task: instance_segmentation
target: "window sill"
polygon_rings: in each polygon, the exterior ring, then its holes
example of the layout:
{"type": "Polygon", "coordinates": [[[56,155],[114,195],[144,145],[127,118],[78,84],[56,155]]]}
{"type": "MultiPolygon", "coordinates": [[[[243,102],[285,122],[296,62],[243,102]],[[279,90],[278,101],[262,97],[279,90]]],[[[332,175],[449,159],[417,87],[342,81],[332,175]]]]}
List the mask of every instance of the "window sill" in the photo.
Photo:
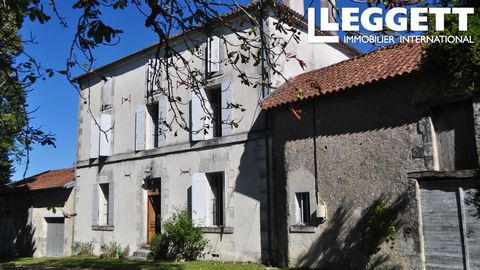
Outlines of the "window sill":
{"type": "Polygon", "coordinates": [[[315,233],[316,229],[316,227],[315,226],[305,225],[291,225],[289,229],[290,233],[315,233]]]}
{"type": "Polygon", "coordinates": [[[112,231],[114,230],[114,226],[106,225],[93,225],[91,226],[92,230],[97,231],[112,231]]]}
{"type": "Polygon", "coordinates": [[[210,227],[201,227],[201,231],[204,233],[217,234],[233,234],[234,232],[234,228],[232,227],[219,227],[214,226],[210,227]]]}

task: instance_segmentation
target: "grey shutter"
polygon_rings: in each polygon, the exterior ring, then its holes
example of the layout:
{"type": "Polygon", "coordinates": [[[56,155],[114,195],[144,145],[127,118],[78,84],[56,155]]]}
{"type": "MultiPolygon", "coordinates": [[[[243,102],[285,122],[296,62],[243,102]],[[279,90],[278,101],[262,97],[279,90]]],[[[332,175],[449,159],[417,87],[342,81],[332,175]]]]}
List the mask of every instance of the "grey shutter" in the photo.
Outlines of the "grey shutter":
{"type": "Polygon", "coordinates": [[[215,36],[210,38],[210,60],[209,65],[210,63],[210,72],[218,72],[220,69],[220,41],[219,37],[215,36]]]}
{"type": "Polygon", "coordinates": [[[233,119],[232,118],[232,109],[229,105],[232,101],[232,83],[229,81],[222,83],[221,90],[221,109],[222,131],[222,136],[227,136],[232,134],[232,125],[230,124],[233,119]]]}
{"type": "Polygon", "coordinates": [[[98,125],[100,125],[100,119],[98,118],[93,118],[95,119],[91,119],[90,130],[90,146],[89,151],[90,155],[90,159],[95,159],[99,157],[99,148],[100,130],[98,125]]]}
{"type": "Polygon", "coordinates": [[[108,77],[103,89],[103,104],[104,106],[108,106],[112,105],[113,90],[114,82],[114,78],[112,77],[108,77]]]}
{"type": "Polygon", "coordinates": [[[138,151],[145,150],[145,135],[146,131],[145,122],[145,106],[142,104],[137,107],[136,114],[135,119],[136,117],[135,126],[135,151],[138,151]]]}
{"type": "Polygon", "coordinates": [[[207,189],[206,188],[207,182],[206,173],[194,173],[192,177],[192,221],[195,227],[206,227],[206,217],[207,213],[206,208],[206,193],[207,189]]]}
{"type": "Polygon", "coordinates": [[[98,206],[99,201],[98,192],[98,185],[96,184],[95,183],[92,187],[92,211],[91,215],[92,219],[92,225],[98,225],[99,205],[98,206]]]}
{"type": "Polygon", "coordinates": [[[115,199],[114,192],[114,183],[109,183],[108,206],[108,224],[109,226],[113,226],[114,224],[114,203],[115,199]]]}
{"type": "Polygon", "coordinates": [[[168,101],[164,99],[158,101],[158,111],[159,115],[158,116],[159,126],[158,145],[159,147],[166,146],[168,142],[167,141],[167,134],[168,128],[166,124],[167,123],[168,101]]]}
{"type": "MultiPolygon", "coordinates": [[[[204,111],[202,107],[202,101],[200,97],[193,90],[192,92],[192,98],[190,103],[191,109],[190,108],[191,116],[190,114],[191,127],[191,131],[192,141],[200,141],[205,139],[204,128],[204,119],[205,115],[204,111]]],[[[200,96],[201,95],[203,95],[203,89],[199,89],[200,96]]]]}
{"type": "Polygon", "coordinates": [[[111,154],[112,126],[112,116],[109,114],[102,114],[100,120],[101,124],[100,141],[100,156],[110,156],[111,154]]]}

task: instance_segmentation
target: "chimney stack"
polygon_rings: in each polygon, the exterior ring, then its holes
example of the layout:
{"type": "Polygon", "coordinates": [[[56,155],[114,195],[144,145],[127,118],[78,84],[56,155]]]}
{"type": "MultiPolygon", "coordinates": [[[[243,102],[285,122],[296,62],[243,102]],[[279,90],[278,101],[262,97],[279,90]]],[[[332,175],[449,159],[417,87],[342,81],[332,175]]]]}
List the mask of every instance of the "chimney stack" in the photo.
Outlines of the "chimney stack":
{"type": "Polygon", "coordinates": [[[287,6],[291,9],[303,16],[305,14],[304,5],[304,1],[302,0],[282,0],[283,4],[287,6]]]}
{"type": "Polygon", "coordinates": [[[334,10],[334,6],[336,5],[336,0],[321,0],[321,7],[324,8],[328,8],[329,12],[328,11],[329,15],[328,21],[332,23],[336,21],[336,10],[334,10]]]}

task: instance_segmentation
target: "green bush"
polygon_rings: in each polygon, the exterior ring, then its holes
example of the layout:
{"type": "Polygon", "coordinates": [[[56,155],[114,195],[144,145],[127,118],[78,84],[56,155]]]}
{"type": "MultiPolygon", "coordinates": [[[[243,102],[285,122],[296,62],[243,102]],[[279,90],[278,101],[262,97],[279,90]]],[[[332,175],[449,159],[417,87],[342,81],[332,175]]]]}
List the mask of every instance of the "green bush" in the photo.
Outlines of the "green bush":
{"type": "Polygon", "coordinates": [[[157,260],[160,259],[175,259],[194,260],[201,256],[207,243],[203,236],[201,229],[193,226],[191,216],[188,210],[182,210],[174,213],[172,217],[163,223],[163,233],[154,236],[150,243],[151,252],[152,257],[157,260]]]}
{"type": "Polygon", "coordinates": [[[79,242],[75,241],[73,247],[73,252],[75,256],[79,256],[84,257],[93,256],[93,244],[90,242],[79,242]]]}
{"type": "Polygon", "coordinates": [[[102,252],[100,256],[102,258],[113,258],[120,259],[124,258],[128,256],[130,252],[130,250],[129,246],[128,246],[123,249],[122,249],[121,245],[116,242],[109,242],[111,243],[101,245],[101,252],[102,252]]]}

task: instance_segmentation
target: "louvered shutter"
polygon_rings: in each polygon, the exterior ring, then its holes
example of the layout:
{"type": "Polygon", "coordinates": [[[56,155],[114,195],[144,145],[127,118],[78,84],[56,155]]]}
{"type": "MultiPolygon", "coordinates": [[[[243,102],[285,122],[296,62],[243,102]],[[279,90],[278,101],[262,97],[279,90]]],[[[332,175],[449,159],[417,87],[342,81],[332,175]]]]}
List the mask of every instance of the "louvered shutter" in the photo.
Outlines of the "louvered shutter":
{"type": "Polygon", "coordinates": [[[167,123],[168,101],[164,99],[158,101],[158,110],[159,116],[158,114],[159,126],[158,145],[159,147],[166,146],[168,142],[167,141],[167,134],[168,128],[166,124],[167,123]]]}
{"type": "Polygon", "coordinates": [[[192,177],[192,221],[195,227],[206,227],[207,212],[206,197],[207,178],[205,173],[194,173],[192,177]]]}
{"type": "Polygon", "coordinates": [[[114,203],[115,199],[114,190],[114,183],[109,183],[109,187],[108,202],[108,224],[109,226],[113,226],[114,224],[114,203]]]}
{"type": "Polygon", "coordinates": [[[227,136],[231,134],[232,134],[232,125],[230,124],[232,120],[232,109],[230,105],[229,105],[232,101],[232,83],[229,81],[222,83],[221,90],[221,108],[222,130],[222,136],[227,136]]]}
{"type": "MultiPolygon", "coordinates": [[[[192,98],[190,104],[191,109],[190,107],[191,116],[190,114],[191,126],[191,133],[192,141],[200,141],[205,139],[204,128],[204,119],[205,115],[204,111],[202,107],[202,101],[200,97],[193,90],[192,93],[192,98]]],[[[199,91],[200,95],[203,95],[204,90],[200,89],[199,91]]]]}
{"type": "Polygon", "coordinates": [[[219,37],[215,36],[210,38],[210,67],[209,71],[213,73],[214,72],[218,72],[220,69],[220,41],[219,37]]]}
{"type": "Polygon", "coordinates": [[[92,221],[92,225],[98,225],[99,207],[98,187],[98,186],[99,185],[95,184],[92,187],[92,211],[91,215],[92,221]]]}
{"type": "Polygon", "coordinates": [[[100,119],[98,118],[93,118],[95,119],[91,119],[90,130],[90,159],[95,159],[99,157],[99,147],[100,131],[99,127],[100,123],[100,119]]]}
{"type": "Polygon", "coordinates": [[[135,151],[138,151],[145,150],[145,135],[146,131],[145,120],[146,117],[145,112],[145,104],[144,106],[143,104],[138,106],[136,111],[135,132],[135,151]]]}
{"type": "Polygon", "coordinates": [[[103,114],[101,115],[100,124],[101,128],[100,137],[100,156],[110,156],[111,154],[112,124],[112,116],[109,114],[103,114]]]}

